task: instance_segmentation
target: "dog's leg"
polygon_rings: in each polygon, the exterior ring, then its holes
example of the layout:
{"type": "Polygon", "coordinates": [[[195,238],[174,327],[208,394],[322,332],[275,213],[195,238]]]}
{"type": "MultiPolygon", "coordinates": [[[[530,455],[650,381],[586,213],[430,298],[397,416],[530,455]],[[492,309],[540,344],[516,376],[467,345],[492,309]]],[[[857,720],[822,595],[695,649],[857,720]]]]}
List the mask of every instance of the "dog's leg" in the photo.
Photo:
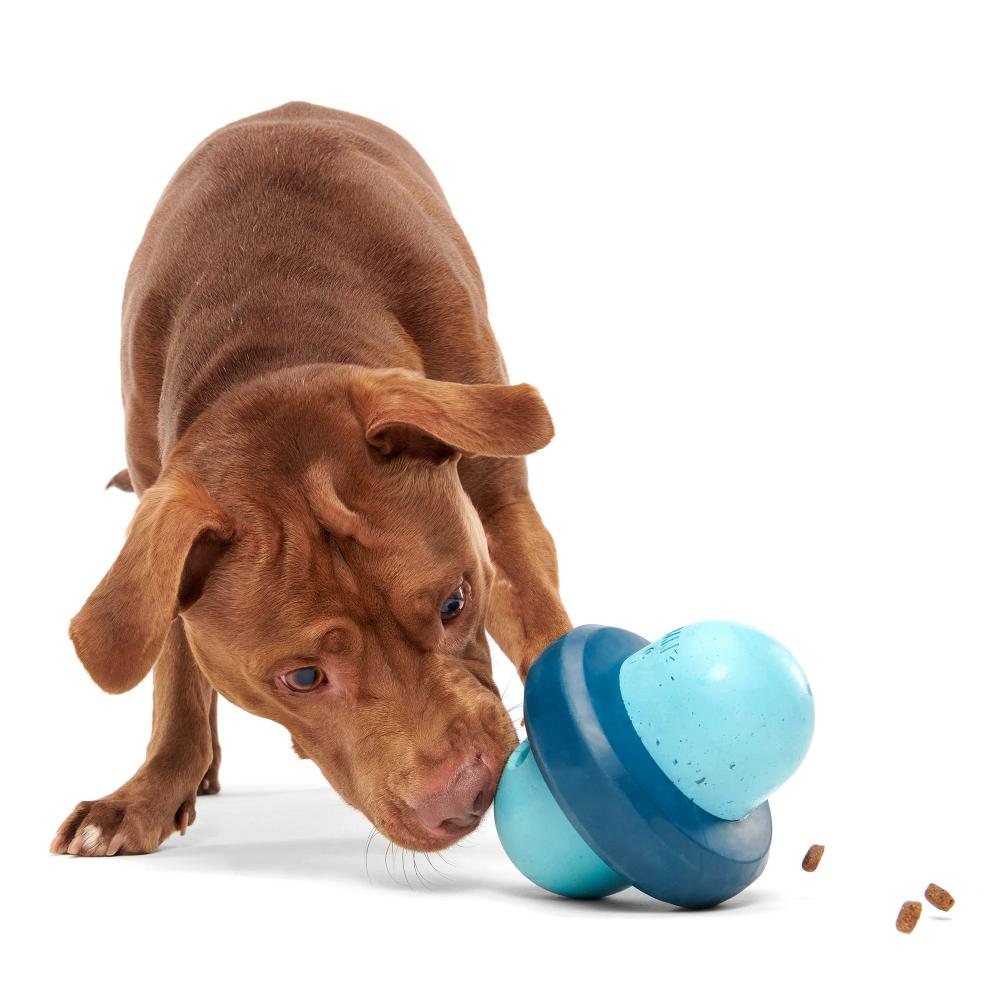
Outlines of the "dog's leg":
{"type": "Polygon", "coordinates": [[[209,718],[211,730],[212,750],[212,760],[207,771],[198,788],[198,794],[215,794],[220,791],[219,772],[221,761],[221,748],[218,735],[217,712],[218,693],[212,689],[209,718]]]}
{"type": "Polygon", "coordinates": [[[523,459],[480,458],[464,460],[459,466],[463,484],[479,514],[486,532],[491,558],[497,573],[487,616],[488,631],[517,668],[522,680],[540,652],[573,627],[559,596],[556,549],[528,493],[526,467],[523,459]]]}
{"type": "Polygon", "coordinates": [[[138,854],[151,852],[176,829],[183,835],[195,818],[195,797],[202,782],[211,779],[219,754],[213,755],[214,692],[193,659],[179,618],[172,625],[154,669],[154,704],[152,733],[144,765],[119,790],[104,798],[80,803],[61,826],[49,850],[56,853],[102,856],[120,853],[138,854]]]}

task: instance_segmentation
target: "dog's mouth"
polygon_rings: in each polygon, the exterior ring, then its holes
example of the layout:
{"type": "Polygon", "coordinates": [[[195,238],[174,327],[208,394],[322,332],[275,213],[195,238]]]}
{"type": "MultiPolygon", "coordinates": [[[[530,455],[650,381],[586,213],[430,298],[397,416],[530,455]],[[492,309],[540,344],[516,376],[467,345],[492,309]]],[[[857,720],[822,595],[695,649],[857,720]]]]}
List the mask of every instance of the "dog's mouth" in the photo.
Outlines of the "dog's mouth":
{"type": "Polygon", "coordinates": [[[436,853],[453,846],[480,826],[482,816],[460,823],[446,821],[430,831],[416,820],[412,808],[401,800],[388,807],[384,806],[379,817],[372,819],[373,824],[384,837],[397,847],[422,853],[436,853]]]}
{"type": "Polygon", "coordinates": [[[497,781],[494,771],[477,757],[457,771],[454,777],[439,791],[413,802],[391,793],[382,800],[370,818],[381,834],[400,848],[427,853],[445,850],[477,829],[494,801],[497,781]]]}
{"type": "Polygon", "coordinates": [[[435,853],[448,849],[480,827],[481,817],[467,822],[461,826],[449,823],[443,824],[434,831],[426,832],[420,829],[408,828],[402,832],[389,837],[396,845],[405,849],[425,853],[435,853]]]}

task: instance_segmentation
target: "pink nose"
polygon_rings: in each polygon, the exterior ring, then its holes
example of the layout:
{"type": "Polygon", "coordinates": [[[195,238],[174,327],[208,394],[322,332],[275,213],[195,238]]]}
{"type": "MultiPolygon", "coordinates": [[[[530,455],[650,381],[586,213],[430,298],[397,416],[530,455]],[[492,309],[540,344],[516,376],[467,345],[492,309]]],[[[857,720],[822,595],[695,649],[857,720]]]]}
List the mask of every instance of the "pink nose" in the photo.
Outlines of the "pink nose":
{"type": "Polygon", "coordinates": [[[453,834],[465,832],[475,827],[493,799],[493,779],[489,768],[477,757],[457,770],[444,788],[416,803],[413,808],[421,823],[431,831],[453,834]]]}

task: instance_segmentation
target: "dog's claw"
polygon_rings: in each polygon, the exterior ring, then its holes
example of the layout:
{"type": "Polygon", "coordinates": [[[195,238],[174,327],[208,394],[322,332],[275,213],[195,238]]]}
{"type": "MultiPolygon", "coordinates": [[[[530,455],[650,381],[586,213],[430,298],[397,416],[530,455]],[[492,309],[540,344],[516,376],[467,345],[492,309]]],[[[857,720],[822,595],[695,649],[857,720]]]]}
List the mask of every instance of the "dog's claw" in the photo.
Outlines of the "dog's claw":
{"type": "Polygon", "coordinates": [[[80,834],[82,837],[82,850],[87,856],[103,855],[105,850],[103,846],[103,832],[101,827],[91,824],[87,824],[81,829],[80,834]]]}

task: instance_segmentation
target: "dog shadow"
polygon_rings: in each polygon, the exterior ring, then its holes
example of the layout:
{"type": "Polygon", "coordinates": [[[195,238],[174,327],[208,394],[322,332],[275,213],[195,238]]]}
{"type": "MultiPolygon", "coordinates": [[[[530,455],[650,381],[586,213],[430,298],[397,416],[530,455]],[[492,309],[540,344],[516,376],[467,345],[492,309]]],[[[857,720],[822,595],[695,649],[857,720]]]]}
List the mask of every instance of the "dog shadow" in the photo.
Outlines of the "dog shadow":
{"type": "MultiPolygon", "coordinates": [[[[659,902],[633,889],[599,900],[579,900],[553,895],[523,879],[504,856],[491,822],[442,854],[426,855],[402,850],[375,833],[362,815],[347,806],[328,788],[237,790],[198,799],[197,820],[185,838],[172,837],[146,862],[170,873],[228,873],[242,876],[365,884],[376,891],[495,895],[553,909],[566,914],[625,913],[698,917],[697,913],[659,902]]],[[[711,910],[716,915],[768,903],[771,895],[756,887],[711,910]]]]}
{"type": "Polygon", "coordinates": [[[309,788],[284,790],[243,788],[197,799],[197,818],[185,838],[171,837],[148,859],[172,873],[227,873],[246,876],[362,883],[379,889],[441,891],[471,891],[484,887],[470,855],[477,852],[490,853],[486,838],[455,846],[443,855],[416,854],[394,846],[372,830],[362,815],[347,806],[328,788],[309,788]]]}

